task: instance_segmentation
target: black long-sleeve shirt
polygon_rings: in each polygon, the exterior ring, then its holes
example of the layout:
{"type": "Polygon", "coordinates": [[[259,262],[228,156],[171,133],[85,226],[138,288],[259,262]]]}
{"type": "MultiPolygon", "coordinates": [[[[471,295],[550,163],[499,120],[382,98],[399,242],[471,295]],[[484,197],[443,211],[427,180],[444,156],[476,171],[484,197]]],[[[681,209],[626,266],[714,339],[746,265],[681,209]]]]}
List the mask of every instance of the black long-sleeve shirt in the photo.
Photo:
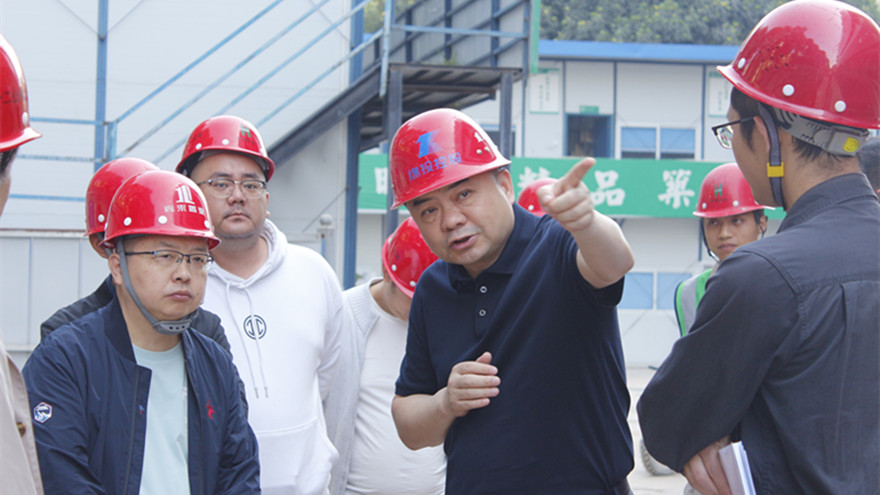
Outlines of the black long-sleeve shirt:
{"type": "Polygon", "coordinates": [[[676,342],[671,353],[647,387],[637,406],[646,447],[658,460],[679,471],[697,452],[727,434],[744,443],[758,493],[877,493],[880,488],[880,273],[880,205],[863,174],[851,174],[834,178],[810,189],[793,205],[775,236],[741,247],[718,267],[698,308],[692,332],[676,342]]]}

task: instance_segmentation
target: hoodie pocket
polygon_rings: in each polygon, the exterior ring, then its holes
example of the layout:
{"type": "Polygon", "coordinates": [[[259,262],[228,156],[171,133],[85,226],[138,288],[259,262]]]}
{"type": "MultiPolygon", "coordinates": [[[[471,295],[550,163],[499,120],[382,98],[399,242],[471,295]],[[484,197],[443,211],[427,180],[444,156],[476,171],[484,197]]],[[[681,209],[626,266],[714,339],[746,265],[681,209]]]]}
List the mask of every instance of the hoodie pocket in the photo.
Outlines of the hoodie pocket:
{"type": "Polygon", "coordinates": [[[318,495],[327,493],[331,468],[338,455],[336,450],[327,437],[319,417],[310,422],[293,428],[260,432],[259,437],[259,454],[261,466],[261,479],[262,493],[269,495],[277,494],[318,495]]]}

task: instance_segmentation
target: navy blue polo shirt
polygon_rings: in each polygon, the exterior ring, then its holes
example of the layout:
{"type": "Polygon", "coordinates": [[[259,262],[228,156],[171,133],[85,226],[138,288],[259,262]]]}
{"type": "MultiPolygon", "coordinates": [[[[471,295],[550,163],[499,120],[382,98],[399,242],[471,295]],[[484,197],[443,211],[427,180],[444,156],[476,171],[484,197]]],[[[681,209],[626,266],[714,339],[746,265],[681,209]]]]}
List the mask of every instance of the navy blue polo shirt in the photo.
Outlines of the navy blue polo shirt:
{"type": "Polygon", "coordinates": [[[625,379],[625,369],[616,311],[624,281],[596,291],[581,276],[576,265],[577,246],[572,236],[549,216],[538,218],[515,204],[515,227],[498,261],[474,279],[460,266],[437,261],[421,277],[412,303],[406,353],[396,387],[397,395],[433,394],[446,385],[451,368],[459,362],[476,360],[485,350],[491,352],[501,380],[500,393],[487,407],[473,410],[453,423],[444,442],[448,458],[447,493],[593,494],[607,492],[633,469],[632,441],[627,419],[630,399],[625,379]]]}

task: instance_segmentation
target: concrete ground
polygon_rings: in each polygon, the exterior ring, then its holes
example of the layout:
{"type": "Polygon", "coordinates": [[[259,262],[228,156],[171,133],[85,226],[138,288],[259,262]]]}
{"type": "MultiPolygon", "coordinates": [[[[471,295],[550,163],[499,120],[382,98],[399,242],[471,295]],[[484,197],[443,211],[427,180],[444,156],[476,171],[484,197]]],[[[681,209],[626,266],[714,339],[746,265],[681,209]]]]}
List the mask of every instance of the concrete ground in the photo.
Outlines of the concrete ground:
{"type": "Polygon", "coordinates": [[[632,432],[635,455],[635,467],[628,477],[629,482],[634,495],[681,495],[687,480],[681,475],[676,473],[664,476],[653,476],[645,468],[639,453],[639,444],[641,436],[636,409],[636,404],[642,392],[654,374],[654,370],[647,367],[628,367],[627,372],[627,379],[632,401],[628,421],[632,432]]]}

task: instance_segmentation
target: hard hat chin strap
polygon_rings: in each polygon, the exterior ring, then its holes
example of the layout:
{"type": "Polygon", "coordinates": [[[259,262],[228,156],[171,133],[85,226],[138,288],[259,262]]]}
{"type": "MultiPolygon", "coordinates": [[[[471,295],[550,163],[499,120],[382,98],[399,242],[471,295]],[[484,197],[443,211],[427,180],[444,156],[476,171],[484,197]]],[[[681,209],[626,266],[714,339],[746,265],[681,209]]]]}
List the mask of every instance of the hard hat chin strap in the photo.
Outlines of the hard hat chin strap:
{"type": "Polygon", "coordinates": [[[182,319],[174,321],[158,321],[144,306],[137,295],[132,285],[127,266],[126,256],[124,250],[123,239],[116,240],[116,250],[119,256],[124,285],[133,301],[154,329],[161,334],[172,336],[179,335],[189,328],[193,319],[196,314],[196,310],[182,319]]]}
{"type": "Polygon", "coordinates": [[[706,236],[704,224],[704,218],[699,218],[699,231],[702,242],[706,249],[710,257],[718,263],[720,263],[720,259],[711,249],[709,245],[708,240],[706,236]]]}
{"type": "Polygon", "coordinates": [[[784,175],[784,165],[781,159],[781,154],[779,142],[777,125],[769,110],[763,104],[758,104],[758,110],[768,132],[770,143],[770,149],[769,160],[767,164],[767,174],[769,178],[774,199],[783,209],[787,209],[784,199],[782,189],[782,178],[784,175]]]}

